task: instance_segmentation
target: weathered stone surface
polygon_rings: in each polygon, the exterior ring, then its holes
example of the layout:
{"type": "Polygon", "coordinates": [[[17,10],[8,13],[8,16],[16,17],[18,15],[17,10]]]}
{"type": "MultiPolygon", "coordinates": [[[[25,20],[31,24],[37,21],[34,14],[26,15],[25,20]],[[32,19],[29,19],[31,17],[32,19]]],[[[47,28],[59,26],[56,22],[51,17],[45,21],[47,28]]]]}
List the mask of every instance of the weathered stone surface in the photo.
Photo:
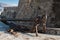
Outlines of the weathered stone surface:
{"type": "MultiPolygon", "coordinates": [[[[41,16],[42,18],[42,15],[47,14],[49,16],[50,13],[52,13],[52,8],[53,0],[20,0],[18,6],[18,8],[16,18],[20,18],[24,19],[25,18],[29,19],[34,18],[37,16],[41,16]]],[[[19,24],[20,24],[20,22],[16,22],[19,24]]],[[[48,22],[49,22],[49,21],[48,20],[48,22]]],[[[22,22],[22,24],[23,24],[23,23],[22,22]]],[[[26,23],[25,22],[25,24],[26,24],[26,23]]]]}
{"type": "Polygon", "coordinates": [[[16,17],[17,18],[33,18],[37,16],[42,16],[42,15],[47,13],[47,14],[51,13],[52,6],[53,0],[20,0],[18,8],[18,13],[16,17]]]}
{"type": "Polygon", "coordinates": [[[60,35],[60,28],[47,28],[46,34],[47,33],[48,34],[59,35],[60,35]]]}
{"type": "Polygon", "coordinates": [[[16,16],[16,11],[17,7],[4,7],[4,10],[1,15],[7,18],[14,18],[15,14],[16,16]]]}
{"type": "MultiPolygon", "coordinates": [[[[27,18],[27,19],[32,19],[32,18],[35,18],[36,16],[42,16],[43,14],[47,14],[48,17],[47,17],[47,25],[48,27],[60,27],[60,16],[59,15],[60,15],[60,11],[59,10],[60,10],[60,1],[59,0],[19,0],[18,8],[17,9],[13,9],[16,10],[17,14],[15,16],[13,15],[13,13],[9,12],[8,13],[5,11],[5,13],[3,15],[5,15],[7,18],[18,18],[19,19],[19,18],[26,19],[27,18]],[[13,17],[14,16],[14,17],[13,17]],[[55,25],[56,24],[56,25],[55,25]]],[[[19,22],[17,21],[16,23],[20,25],[20,24],[23,24],[26,25],[26,24],[29,24],[28,26],[33,23],[30,23],[30,24],[28,23],[19,22]]]]}

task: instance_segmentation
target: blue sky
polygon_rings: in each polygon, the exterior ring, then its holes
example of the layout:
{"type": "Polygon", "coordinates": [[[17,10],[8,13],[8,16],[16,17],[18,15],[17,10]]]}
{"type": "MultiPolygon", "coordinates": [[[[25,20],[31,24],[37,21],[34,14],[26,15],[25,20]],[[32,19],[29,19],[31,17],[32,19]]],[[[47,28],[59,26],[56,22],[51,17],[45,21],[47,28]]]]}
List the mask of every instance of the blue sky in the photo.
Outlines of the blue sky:
{"type": "Polygon", "coordinates": [[[18,5],[18,1],[20,0],[0,0],[0,3],[5,3],[11,5],[17,6],[18,5]]]}

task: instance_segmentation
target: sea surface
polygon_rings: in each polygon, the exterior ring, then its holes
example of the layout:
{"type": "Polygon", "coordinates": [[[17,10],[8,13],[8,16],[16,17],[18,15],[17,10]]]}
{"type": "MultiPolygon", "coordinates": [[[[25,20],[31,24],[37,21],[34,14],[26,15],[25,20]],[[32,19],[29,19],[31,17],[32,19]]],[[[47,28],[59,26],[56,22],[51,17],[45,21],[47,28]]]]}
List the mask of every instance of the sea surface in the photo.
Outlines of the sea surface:
{"type": "Polygon", "coordinates": [[[0,21],[0,32],[3,32],[9,29],[9,26],[0,21]]]}

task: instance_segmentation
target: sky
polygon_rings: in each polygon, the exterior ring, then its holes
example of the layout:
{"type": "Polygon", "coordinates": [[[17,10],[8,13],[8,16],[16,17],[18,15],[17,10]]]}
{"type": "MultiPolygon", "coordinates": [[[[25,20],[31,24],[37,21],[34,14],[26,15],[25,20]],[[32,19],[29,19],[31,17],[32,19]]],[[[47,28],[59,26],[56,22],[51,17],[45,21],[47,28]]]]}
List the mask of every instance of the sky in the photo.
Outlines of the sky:
{"type": "Polygon", "coordinates": [[[18,1],[20,0],[0,0],[0,3],[4,3],[9,5],[18,6],[18,1]]]}

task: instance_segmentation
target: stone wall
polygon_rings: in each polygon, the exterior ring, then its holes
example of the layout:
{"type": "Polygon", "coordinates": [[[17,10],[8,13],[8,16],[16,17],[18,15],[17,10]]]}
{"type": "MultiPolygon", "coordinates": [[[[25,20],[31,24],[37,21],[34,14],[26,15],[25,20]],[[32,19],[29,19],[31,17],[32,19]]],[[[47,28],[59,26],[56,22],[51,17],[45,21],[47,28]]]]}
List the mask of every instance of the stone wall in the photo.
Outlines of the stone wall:
{"type": "Polygon", "coordinates": [[[59,27],[60,29],[60,0],[54,0],[54,10],[56,21],[56,27],[59,27]]]}
{"type": "Polygon", "coordinates": [[[7,18],[13,18],[13,17],[16,13],[15,14],[17,7],[4,7],[4,10],[1,15],[7,18]]]}
{"type": "Polygon", "coordinates": [[[16,17],[17,18],[33,18],[37,16],[42,16],[44,14],[50,14],[52,12],[51,8],[52,10],[52,6],[53,0],[20,0],[18,8],[18,13],[16,17]]]}
{"type": "MultiPolygon", "coordinates": [[[[60,11],[59,10],[60,10],[60,1],[59,0],[19,0],[19,3],[17,9],[12,8],[13,10],[16,10],[16,12],[17,14],[15,16],[13,16],[14,14],[13,13],[11,14],[11,13],[4,12],[4,15],[6,15],[8,18],[13,18],[13,17],[18,19],[32,19],[38,16],[42,17],[42,15],[46,15],[47,14],[47,27],[56,27],[60,25],[60,17],[59,17],[60,11]],[[7,13],[7,14],[6,13],[7,13]],[[7,15],[8,14],[8,15],[7,15]]],[[[29,25],[33,23],[29,23],[29,22],[18,22],[18,21],[16,23],[19,24],[19,25],[22,24],[23,25],[24,24],[25,25],[29,24],[29,25]]],[[[10,8],[9,10],[11,10],[10,8]]],[[[8,11],[8,8],[7,11],[8,11]]]]}
{"type": "MultiPolygon", "coordinates": [[[[48,18],[47,23],[48,21],[47,26],[51,27],[50,26],[49,23],[50,25],[50,22],[51,17],[52,17],[56,17],[55,16],[53,13],[52,8],[53,4],[53,0],[20,0],[18,6],[18,8],[16,18],[20,19],[18,18],[26,19],[24,18],[30,19],[34,18],[38,16],[42,17],[42,15],[46,15],[47,13],[48,18]],[[50,14],[51,16],[50,18],[50,14]]],[[[19,24],[20,24],[20,22],[16,22],[19,24]]],[[[52,27],[54,24],[52,25],[51,23],[52,27]]],[[[26,24],[25,22],[24,24],[26,24]]]]}

